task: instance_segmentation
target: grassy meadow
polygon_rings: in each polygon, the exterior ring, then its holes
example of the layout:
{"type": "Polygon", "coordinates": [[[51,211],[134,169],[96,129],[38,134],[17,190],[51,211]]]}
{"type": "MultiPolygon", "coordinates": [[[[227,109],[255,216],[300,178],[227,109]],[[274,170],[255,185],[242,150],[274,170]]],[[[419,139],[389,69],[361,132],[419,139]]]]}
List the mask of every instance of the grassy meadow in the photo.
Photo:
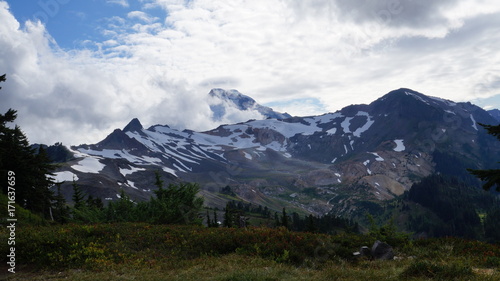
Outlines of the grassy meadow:
{"type": "MultiPolygon", "coordinates": [[[[346,234],[330,235],[289,231],[283,228],[208,228],[200,226],[156,225],[141,223],[87,224],[75,224],[40,226],[21,226],[16,231],[16,274],[10,274],[3,266],[0,278],[10,280],[303,280],[500,280],[500,274],[497,269],[500,264],[500,246],[491,244],[454,238],[425,239],[417,240],[391,239],[397,257],[390,261],[377,261],[364,258],[354,258],[352,254],[364,245],[371,246],[377,238],[369,235],[346,234]]],[[[0,239],[6,241],[9,233],[2,227],[0,239]]],[[[1,243],[2,252],[8,252],[7,243],[1,243]]],[[[1,263],[6,264],[5,254],[1,263]]]]}

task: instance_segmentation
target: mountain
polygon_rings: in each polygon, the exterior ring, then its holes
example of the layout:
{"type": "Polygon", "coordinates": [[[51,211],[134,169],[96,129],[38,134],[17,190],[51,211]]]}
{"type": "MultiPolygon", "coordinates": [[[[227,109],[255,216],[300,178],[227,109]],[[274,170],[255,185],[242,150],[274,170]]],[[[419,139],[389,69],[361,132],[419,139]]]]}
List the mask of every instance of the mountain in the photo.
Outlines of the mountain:
{"type": "Polygon", "coordinates": [[[282,113],[276,112],[271,108],[258,104],[255,100],[248,96],[242,94],[236,90],[213,89],[209,92],[209,96],[213,98],[213,103],[209,106],[212,111],[214,120],[218,121],[222,120],[225,115],[232,109],[236,109],[240,111],[246,111],[255,112],[267,118],[282,119],[290,118],[291,116],[287,113],[282,113]]]}
{"type": "MultiPolygon", "coordinates": [[[[199,183],[208,206],[223,208],[228,197],[218,191],[229,185],[239,199],[269,207],[279,211],[284,204],[306,213],[323,214],[330,212],[342,215],[348,215],[379,207],[381,202],[401,195],[422,179],[435,173],[454,176],[475,184],[477,180],[468,174],[466,168],[490,168],[499,160],[500,150],[496,139],[488,134],[478,123],[493,124],[497,122],[489,113],[470,103],[460,103],[424,95],[409,89],[398,89],[383,96],[370,104],[352,105],[333,113],[314,116],[258,120],[220,126],[210,131],[201,132],[175,130],[166,125],[156,125],[145,129],[137,118],[122,129],[117,129],[97,144],[73,146],[74,160],[65,163],[56,174],[56,179],[71,181],[75,175],[83,190],[93,196],[115,201],[122,188],[135,200],[146,200],[151,197],[154,184],[154,172],[159,170],[166,183],[189,181],[199,183]]],[[[244,97],[233,92],[237,104],[244,108],[252,107],[252,99],[245,103],[244,97]]],[[[70,182],[65,182],[62,189],[67,199],[72,197],[70,182]]]]}
{"type": "Polygon", "coordinates": [[[488,110],[488,113],[498,122],[500,122],[500,110],[496,109],[491,109],[493,110],[488,110]]]}

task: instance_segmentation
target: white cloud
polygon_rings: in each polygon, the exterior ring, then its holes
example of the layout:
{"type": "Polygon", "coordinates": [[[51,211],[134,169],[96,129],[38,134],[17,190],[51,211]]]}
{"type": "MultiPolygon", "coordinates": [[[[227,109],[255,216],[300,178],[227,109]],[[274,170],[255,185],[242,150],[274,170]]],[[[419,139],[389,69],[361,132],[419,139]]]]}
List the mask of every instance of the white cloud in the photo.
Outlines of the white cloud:
{"type": "Polygon", "coordinates": [[[152,17],[146,13],[141,11],[132,11],[128,13],[127,16],[130,19],[136,19],[149,24],[154,22],[158,21],[158,18],[154,17],[152,17]]]}
{"type": "MultiPolygon", "coordinates": [[[[218,125],[209,121],[210,111],[205,99],[212,87],[234,88],[264,104],[272,104],[275,110],[296,115],[320,114],[319,110],[332,111],[353,103],[367,103],[396,88],[407,87],[427,94],[460,101],[489,97],[499,93],[498,77],[500,60],[496,42],[500,41],[500,7],[491,1],[450,0],[441,2],[430,1],[420,2],[405,0],[356,1],[352,2],[319,0],[312,1],[248,0],[220,1],[198,0],[143,0],[143,11],[131,11],[124,17],[114,17],[105,22],[102,31],[108,38],[102,42],[87,42],[93,48],[67,51],[59,50],[43,26],[31,23],[21,30],[17,21],[7,9],[5,2],[0,1],[0,64],[9,77],[0,93],[0,111],[11,107],[19,110],[19,123],[32,141],[50,143],[61,141],[70,144],[97,142],[114,129],[123,127],[132,117],[138,117],[144,125],[163,124],[192,129],[209,129],[218,125]],[[169,17],[162,19],[153,17],[151,11],[164,8],[169,17]]],[[[249,117],[235,112],[224,122],[243,121],[249,117]]],[[[116,4],[129,4],[125,1],[107,1],[116,4]]]]}
{"type": "Polygon", "coordinates": [[[128,0],[106,0],[106,3],[119,5],[123,7],[128,8],[129,6],[128,0]]]}

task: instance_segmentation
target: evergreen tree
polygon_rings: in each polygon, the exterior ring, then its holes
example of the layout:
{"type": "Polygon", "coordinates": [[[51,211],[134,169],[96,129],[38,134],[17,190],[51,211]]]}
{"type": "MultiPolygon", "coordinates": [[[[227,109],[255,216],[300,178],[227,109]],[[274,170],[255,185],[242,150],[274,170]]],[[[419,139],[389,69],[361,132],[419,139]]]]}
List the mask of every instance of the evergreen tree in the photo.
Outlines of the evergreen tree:
{"type": "Polygon", "coordinates": [[[224,220],[223,225],[224,227],[228,227],[229,228],[233,226],[233,217],[232,212],[230,208],[230,204],[229,201],[226,205],[224,216],[224,220]]]}
{"type": "Polygon", "coordinates": [[[82,209],[85,205],[84,199],[84,195],[79,186],[76,182],[75,178],[73,178],[73,184],[72,182],[73,191],[72,200],[74,204],[73,203],[73,208],[76,209],[82,209]]]}
{"type": "Polygon", "coordinates": [[[211,222],[210,215],[209,217],[209,212],[207,209],[206,214],[207,227],[211,227],[213,226],[211,222]]]}
{"type": "Polygon", "coordinates": [[[56,183],[57,191],[57,193],[54,198],[54,210],[53,214],[54,216],[54,220],[60,223],[66,223],[69,221],[70,215],[70,211],[65,199],[61,192],[61,183],[56,183]]]}
{"type": "Polygon", "coordinates": [[[317,231],[317,229],[315,225],[314,218],[312,214],[310,214],[307,218],[307,227],[306,231],[308,232],[312,232],[313,233],[317,231]]]}
{"type": "Polygon", "coordinates": [[[130,197],[126,194],[124,190],[122,189],[119,196],[119,200],[113,204],[113,205],[116,215],[115,219],[119,222],[135,221],[137,220],[136,218],[134,202],[131,201],[130,197]]]}
{"type": "Polygon", "coordinates": [[[281,225],[288,229],[289,229],[289,221],[288,216],[286,212],[286,210],[284,207],[282,211],[281,225]]]}
{"type": "Polygon", "coordinates": [[[104,209],[104,205],[101,199],[99,198],[94,198],[89,194],[87,198],[86,203],[87,208],[92,209],[102,210],[104,209]]]}
{"type": "MultiPolygon", "coordinates": [[[[31,211],[42,215],[47,218],[50,218],[53,199],[53,192],[49,189],[54,185],[53,180],[49,177],[54,168],[50,163],[46,153],[42,150],[38,153],[30,146],[27,138],[18,125],[13,128],[8,127],[7,123],[14,122],[17,116],[17,111],[10,109],[4,114],[0,114],[0,176],[6,179],[8,171],[13,171],[16,176],[16,202],[23,207],[31,211]]],[[[0,185],[4,193],[6,193],[8,186],[6,181],[0,181],[0,185]]],[[[0,75],[0,82],[6,81],[6,75],[0,75]]]]}
{"type": "Polygon", "coordinates": [[[54,185],[53,172],[52,174],[53,167],[50,163],[50,160],[45,150],[40,146],[38,153],[34,157],[34,164],[31,169],[32,177],[32,183],[31,194],[26,198],[26,202],[30,210],[36,213],[44,215],[46,217],[50,216],[54,195],[50,188],[54,185]]]}
{"type": "Polygon", "coordinates": [[[164,182],[161,178],[160,172],[159,171],[155,171],[155,181],[154,185],[159,189],[162,189],[163,188],[163,184],[164,182]]]}
{"type": "Polygon", "coordinates": [[[152,198],[150,202],[154,223],[193,224],[201,224],[202,220],[199,218],[199,214],[203,205],[203,198],[196,196],[199,191],[199,187],[197,184],[189,183],[181,183],[177,185],[171,184],[165,189],[161,187],[155,191],[156,198],[152,198]]]}
{"type": "MultiPolygon", "coordinates": [[[[500,191],[500,169],[477,170],[471,169],[467,169],[470,173],[477,177],[486,182],[483,186],[483,189],[488,190],[495,186],[496,186],[496,191],[500,191]]],[[[488,133],[496,137],[500,142],[500,124],[495,126],[482,124],[479,124],[486,129],[488,133]]]]}
{"type": "Polygon", "coordinates": [[[213,211],[214,215],[214,220],[213,227],[219,227],[218,218],[217,219],[217,214],[216,210],[213,211]]]}

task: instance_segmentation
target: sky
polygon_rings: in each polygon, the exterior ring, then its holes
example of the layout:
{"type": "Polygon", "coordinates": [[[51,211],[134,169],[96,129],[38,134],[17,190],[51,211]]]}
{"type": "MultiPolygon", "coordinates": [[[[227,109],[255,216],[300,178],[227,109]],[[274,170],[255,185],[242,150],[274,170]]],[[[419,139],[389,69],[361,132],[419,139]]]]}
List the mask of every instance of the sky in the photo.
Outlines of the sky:
{"type": "MultiPolygon", "coordinates": [[[[296,116],[317,115],[338,110],[350,104],[367,104],[392,90],[404,87],[429,95],[457,101],[470,101],[486,109],[500,108],[500,4],[493,0],[239,0],[0,0],[0,74],[7,73],[7,82],[0,84],[0,113],[12,108],[18,111],[17,123],[32,143],[52,144],[58,142],[68,145],[96,143],[117,128],[122,128],[133,118],[139,118],[145,127],[160,124],[180,129],[207,130],[220,125],[210,119],[207,95],[212,88],[235,89],[276,110],[296,116]]],[[[229,123],[245,121],[252,116],[236,113],[220,122],[229,123]]]]}

